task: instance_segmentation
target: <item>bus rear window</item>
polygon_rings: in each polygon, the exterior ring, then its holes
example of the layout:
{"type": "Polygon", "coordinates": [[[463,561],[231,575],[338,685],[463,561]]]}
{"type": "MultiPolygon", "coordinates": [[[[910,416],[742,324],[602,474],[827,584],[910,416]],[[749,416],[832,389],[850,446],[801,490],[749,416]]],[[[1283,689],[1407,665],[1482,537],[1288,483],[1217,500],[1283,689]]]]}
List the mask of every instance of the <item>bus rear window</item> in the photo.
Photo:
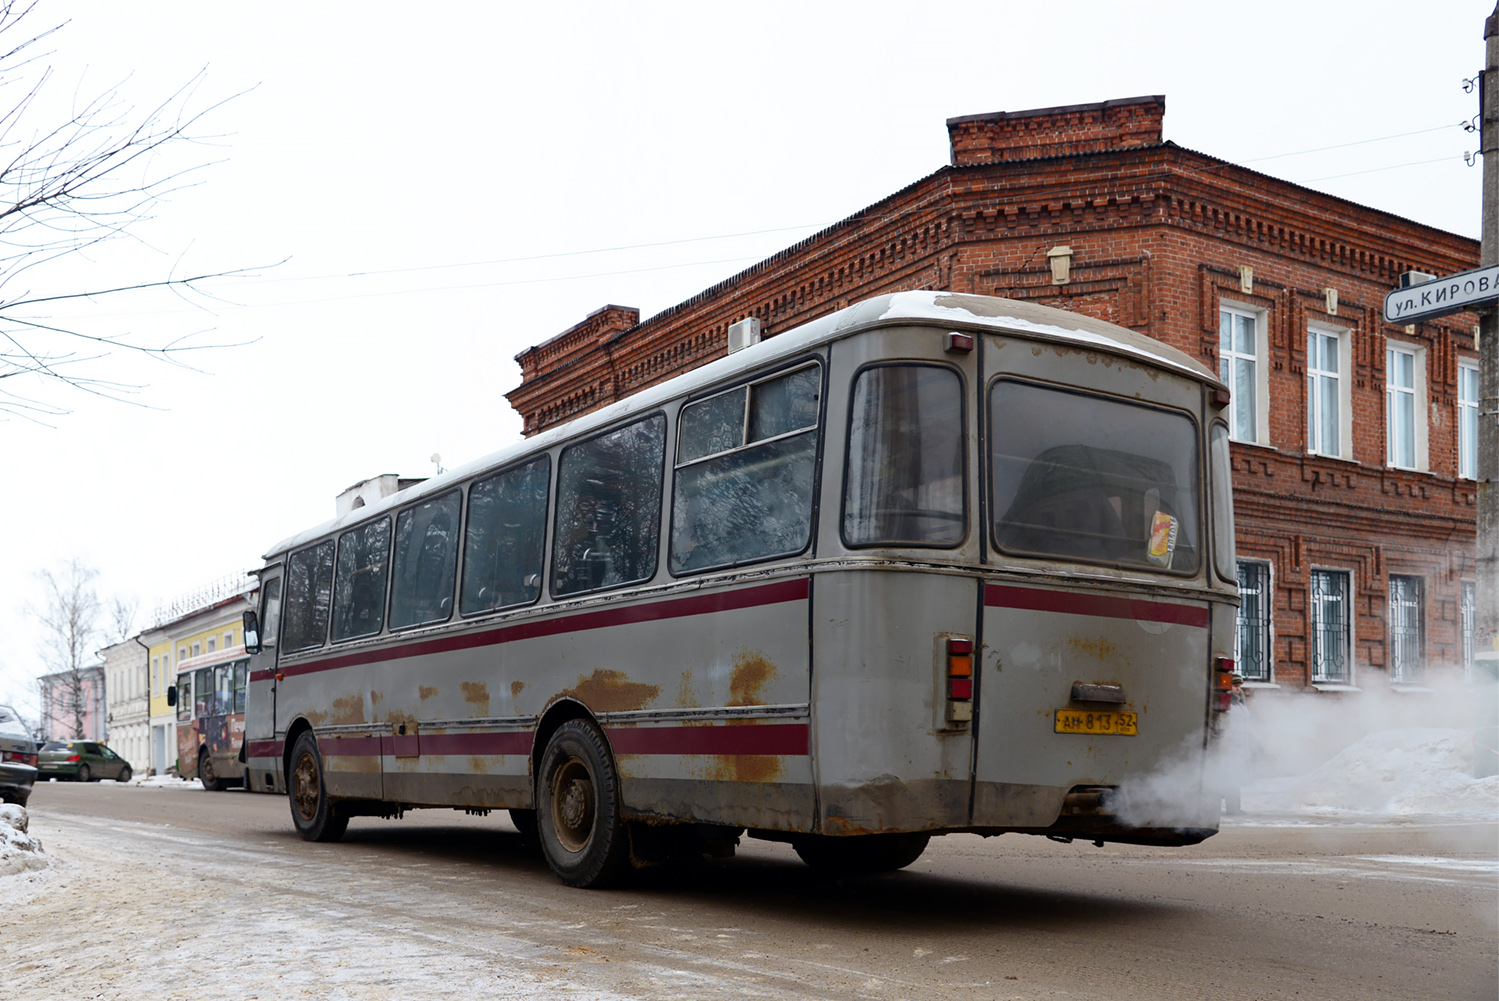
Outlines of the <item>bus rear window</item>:
{"type": "Polygon", "coordinates": [[[954,547],[966,537],[963,387],[957,371],[935,365],[905,364],[868,367],[857,376],[849,425],[848,456],[843,516],[843,537],[850,546],[883,545],[954,547]]]}
{"type": "Polygon", "coordinates": [[[1005,553],[1114,564],[1178,573],[1195,573],[1199,562],[1198,455],[1196,426],[1186,416],[1152,407],[1003,379],[993,385],[990,395],[989,432],[993,529],[996,546],[1005,553]]]}

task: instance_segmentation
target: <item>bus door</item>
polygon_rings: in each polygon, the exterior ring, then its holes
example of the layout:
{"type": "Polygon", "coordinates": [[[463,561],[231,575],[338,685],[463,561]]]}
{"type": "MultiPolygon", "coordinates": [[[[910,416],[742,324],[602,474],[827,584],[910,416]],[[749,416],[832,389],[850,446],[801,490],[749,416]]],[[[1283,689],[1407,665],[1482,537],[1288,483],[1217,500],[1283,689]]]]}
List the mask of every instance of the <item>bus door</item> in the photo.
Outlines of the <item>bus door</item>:
{"type": "Polygon", "coordinates": [[[1097,811],[1125,777],[1181,769],[1171,780],[1181,788],[1200,784],[1206,721],[1210,609],[1199,583],[1204,568],[1201,430],[1192,415],[1201,405],[1198,384],[1125,362],[1104,363],[1080,350],[1049,348],[1043,352],[995,337],[986,356],[993,370],[983,391],[989,560],[996,570],[983,584],[980,673],[977,682],[974,825],[1049,828],[1066,811],[1097,811]]]}
{"type": "Polygon", "coordinates": [[[247,649],[251,656],[248,663],[243,724],[246,764],[246,783],[252,791],[271,792],[283,790],[282,758],[278,735],[284,733],[284,724],[278,728],[276,716],[276,655],[279,632],[282,582],[279,563],[267,572],[262,572],[260,586],[260,608],[254,620],[258,633],[245,639],[247,649]]]}

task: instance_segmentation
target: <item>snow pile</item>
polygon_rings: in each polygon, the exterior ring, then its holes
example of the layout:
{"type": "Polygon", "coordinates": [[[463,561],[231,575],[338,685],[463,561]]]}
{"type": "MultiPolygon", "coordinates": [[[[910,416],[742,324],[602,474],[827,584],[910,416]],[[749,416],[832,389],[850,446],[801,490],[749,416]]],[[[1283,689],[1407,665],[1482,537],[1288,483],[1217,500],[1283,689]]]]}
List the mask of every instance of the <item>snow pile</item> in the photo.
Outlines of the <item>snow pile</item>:
{"type": "Polygon", "coordinates": [[[196,778],[190,779],[183,779],[174,775],[157,775],[148,777],[134,777],[127,785],[139,787],[167,788],[176,789],[196,789],[201,790],[203,787],[201,781],[196,778]]]}
{"type": "Polygon", "coordinates": [[[0,876],[44,868],[50,863],[43,853],[41,841],[28,833],[28,815],[25,808],[11,804],[0,804],[0,876]]]}
{"type": "Polygon", "coordinates": [[[1327,817],[1399,817],[1438,816],[1468,820],[1499,820],[1499,776],[1473,779],[1473,737],[1471,731],[1434,728],[1387,729],[1368,734],[1315,769],[1298,776],[1262,780],[1243,789],[1243,808],[1250,813],[1286,813],[1327,817]]]}

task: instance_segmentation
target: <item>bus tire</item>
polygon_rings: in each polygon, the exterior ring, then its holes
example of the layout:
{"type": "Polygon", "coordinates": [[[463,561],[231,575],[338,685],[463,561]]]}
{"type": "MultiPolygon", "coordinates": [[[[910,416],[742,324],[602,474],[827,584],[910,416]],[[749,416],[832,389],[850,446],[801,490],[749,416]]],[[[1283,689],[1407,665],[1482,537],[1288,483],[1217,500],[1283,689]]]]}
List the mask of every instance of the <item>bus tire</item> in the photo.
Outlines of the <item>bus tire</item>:
{"type": "Polygon", "coordinates": [[[309,730],[299,736],[293,747],[290,772],[288,778],[288,794],[293,822],[299,835],[305,840],[319,842],[330,842],[339,840],[347,830],[348,817],[336,809],[328,797],[321,756],[314,734],[309,730]]]}
{"type": "Polygon", "coordinates": [[[200,751],[198,762],[198,776],[205,790],[212,791],[222,791],[227,788],[226,782],[218,776],[213,766],[211,757],[207,750],[200,751]]]}
{"type": "Polygon", "coordinates": [[[931,835],[926,832],[910,832],[841,837],[810,835],[798,837],[793,843],[794,849],[805,863],[818,871],[832,875],[854,875],[896,871],[914,863],[926,849],[931,835]]]}
{"type": "Polygon", "coordinates": [[[566,885],[583,888],[600,888],[618,880],[629,866],[629,842],[626,826],[620,815],[617,774],[606,741],[597,727],[588,720],[574,719],[564,723],[552,734],[542,758],[536,798],[539,839],[549,866],[566,885]]]}

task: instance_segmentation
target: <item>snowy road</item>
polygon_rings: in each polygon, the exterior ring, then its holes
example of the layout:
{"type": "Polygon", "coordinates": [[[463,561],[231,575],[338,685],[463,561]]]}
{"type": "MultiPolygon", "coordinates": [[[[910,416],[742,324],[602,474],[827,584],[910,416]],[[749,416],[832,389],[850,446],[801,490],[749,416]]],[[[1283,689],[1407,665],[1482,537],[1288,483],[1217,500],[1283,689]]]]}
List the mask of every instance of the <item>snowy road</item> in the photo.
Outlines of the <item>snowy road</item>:
{"type": "Polygon", "coordinates": [[[0,983],[5,997],[34,999],[237,998],[1060,998],[1494,998],[1499,992],[1499,870],[1493,825],[1234,825],[1199,847],[1171,850],[1057,844],[1023,836],[943,838],[906,873],[841,883],[818,880],[783,846],[748,841],[733,862],[648,874],[629,889],[594,893],[563,888],[504,821],[428,810],[399,821],[355,820],[344,843],[313,846],[294,837],[280,797],[105,785],[40,785],[31,803],[31,827],[54,864],[47,870],[0,877],[0,983]]]}

